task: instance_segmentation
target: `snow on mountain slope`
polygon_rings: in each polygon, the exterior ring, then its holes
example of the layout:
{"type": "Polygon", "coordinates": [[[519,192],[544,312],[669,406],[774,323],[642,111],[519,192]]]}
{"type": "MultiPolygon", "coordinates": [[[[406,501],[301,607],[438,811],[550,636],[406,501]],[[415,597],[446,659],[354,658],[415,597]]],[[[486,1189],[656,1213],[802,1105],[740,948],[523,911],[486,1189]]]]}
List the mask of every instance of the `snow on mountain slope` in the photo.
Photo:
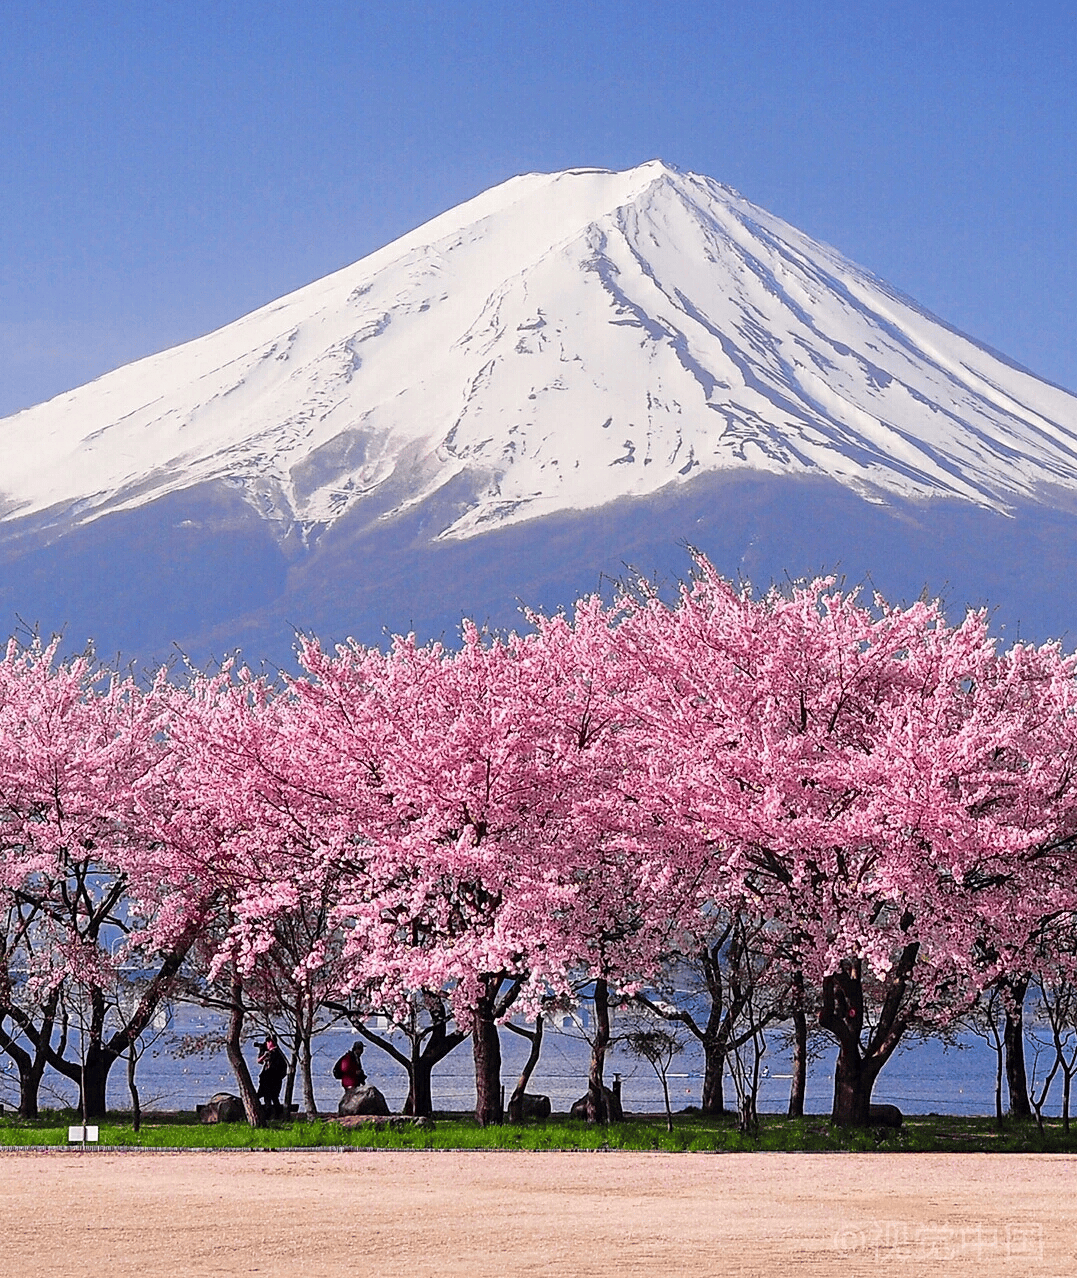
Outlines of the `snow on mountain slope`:
{"type": "Polygon", "coordinates": [[[208,482],[231,486],[278,530],[310,538],[367,501],[381,519],[418,505],[455,478],[467,496],[435,532],[456,539],[553,512],[596,508],[620,497],[650,494],[704,473],[740,469],[834,478],[868,499],[949,497],[1003,511],[1016,501],[1040,500],[1051,487],[1077,489],[1077,396],[1049,385],[945,326],[867,272],[717,183],[652,161],[627,172],[580,170],[515,178],[444,214],[366,258],[200,339],[135,363],[0,423],[0,526],[17,521],[56,531],[208,482]]]}

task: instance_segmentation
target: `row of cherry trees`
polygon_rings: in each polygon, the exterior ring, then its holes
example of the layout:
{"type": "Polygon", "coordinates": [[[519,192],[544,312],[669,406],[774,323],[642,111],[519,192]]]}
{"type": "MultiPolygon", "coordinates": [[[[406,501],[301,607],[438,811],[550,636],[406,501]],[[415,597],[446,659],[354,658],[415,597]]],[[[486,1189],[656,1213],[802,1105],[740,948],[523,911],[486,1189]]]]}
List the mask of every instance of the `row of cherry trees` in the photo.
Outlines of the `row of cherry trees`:
{"type": "MultiPolygon", "coordinates": [[[[1056,645],[999,647],[980,612],[951,627],[932,604],[866,606],[826,580],[760,598],[733,589],[704,559],[672,602],[641,585],[612,602],[584,600],[571,617],[530,615],[528,633],[493,638],[466,624],[458,650],[398,638],[387,652],[350,643],[328,652],[313,638],[299,644],[300,677],[268,681],[233,663],[215,675],[160,673],[148,686],[40,644],[10,644],[0,668],[0,1046],[17,1064],[26,1099],[48,1065],[81,1086],[87,1113],[103,1114],[109,1069],[134,1050],[160,1002],[187,981],[229,1013],[228,1050],[252,1121],[258,1109],[240,1050],[244,1010],[272,970],[305,1033],[305,1090],[311,1098],[309,1036],[323,1006],[385,1012],[405,1024],[425,1004],[444,1041],[448,1012],[473,1041],[479,1121],[501,1120],[499,1018],[591,993],[599,1029],[587,1098],[592,1117],[609,1116],[602,1071],[610,1000],[636,995],[671,1017],[684,1012],[659,995],[664,973],[700,964],[712,993],[730,959],[741,1008],[763,988],[804,1033],[811,1019],[838,1044],[833,1116],[841,1124],[866,1123],[874,1080],[908,1030],[950,1024],[985,991],[1002,991],[1013,1023],[1029,980],[1046,969],[1068,976],[1077,889],[1077,685],[1073,659],[1056,645]]],[[[720,1103],[722,1060],[733,1038],[719,1006],[704,1031],[710,1103],[720,1103]]]]}

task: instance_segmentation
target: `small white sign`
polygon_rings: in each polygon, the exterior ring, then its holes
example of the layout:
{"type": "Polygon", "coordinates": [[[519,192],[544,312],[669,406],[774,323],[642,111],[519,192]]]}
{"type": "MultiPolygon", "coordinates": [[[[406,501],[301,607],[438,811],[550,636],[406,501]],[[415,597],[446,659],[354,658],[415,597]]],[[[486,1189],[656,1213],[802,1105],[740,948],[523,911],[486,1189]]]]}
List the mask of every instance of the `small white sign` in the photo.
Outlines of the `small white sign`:
{"type": "Polygon", "coordinates": [[[88,1126],[74,1125],[69,1127],[69,1131],[68,1138],[69,1142],[97,1142],[99,1139],[99,1130],[98,1126],[88,1126]]]}

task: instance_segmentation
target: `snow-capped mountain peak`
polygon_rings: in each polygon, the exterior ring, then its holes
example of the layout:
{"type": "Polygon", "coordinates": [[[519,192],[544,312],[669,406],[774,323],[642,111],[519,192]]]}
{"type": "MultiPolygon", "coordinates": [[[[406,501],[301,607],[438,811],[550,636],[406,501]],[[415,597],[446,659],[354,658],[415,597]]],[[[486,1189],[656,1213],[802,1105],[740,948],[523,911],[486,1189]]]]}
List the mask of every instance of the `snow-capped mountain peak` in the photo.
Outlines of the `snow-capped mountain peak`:
{"type": "Polygon", "coordinates": [[[0,520],[66,528],[203,483],[225,483],[280,528],[314,535],[354,510],[382,520],[422,502],[455,480],[456,503],[434,534],[454,539],[561,510],[585,509],[687,483],[702,473],[734,469],[828,476],[871,499],[952,497],[1004,511],[1015,500],[1037,500],[1049,487],[1077,488],[1077,400],[955,332],[868,273],[716,182],[652,161],[624,173],[590,169],[516,177],[439,217],[362,260],[195,341],[137,362],[0,423],[0,520]]]}

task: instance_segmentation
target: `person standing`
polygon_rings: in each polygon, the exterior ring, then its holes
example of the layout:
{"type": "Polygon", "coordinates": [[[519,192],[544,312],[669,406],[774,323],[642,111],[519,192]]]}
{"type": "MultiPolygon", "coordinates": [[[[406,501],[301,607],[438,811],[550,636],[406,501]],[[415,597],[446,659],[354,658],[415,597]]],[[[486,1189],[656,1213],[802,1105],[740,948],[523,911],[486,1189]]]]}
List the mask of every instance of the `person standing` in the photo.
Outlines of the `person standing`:
{"type": "Polygon", "coordinates": [[[280,1090],[287,1073],[287,1062],[274,1037],[270,1035],[265,1038],[256,1062],[261,1067],[257,1095],[267,1118],[275,1118],[282,1116],[283,1110],[280,1100],[280,1090]]]}

